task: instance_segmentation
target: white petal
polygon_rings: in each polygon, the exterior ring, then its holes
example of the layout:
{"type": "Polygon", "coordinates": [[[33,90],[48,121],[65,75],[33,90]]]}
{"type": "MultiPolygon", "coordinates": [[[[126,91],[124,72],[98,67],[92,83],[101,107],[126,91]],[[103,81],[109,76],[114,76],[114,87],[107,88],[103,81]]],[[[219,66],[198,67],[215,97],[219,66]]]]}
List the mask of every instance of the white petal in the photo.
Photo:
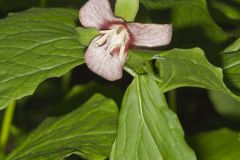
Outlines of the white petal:
{"type": "Polygon", "coordinates": [[[155,24],[148,24],[132,23],[128,23],[127,26],[128,29],[131,34],[132,40],[133,45],[137,46],[146,47],[157,47],[166,45],[170,43],[172,35],[172,25],[168,24],[163,25],[155,24]]]}
{"type": "Polygon", "coordinates": [[[120,59],[118,55],[113,55],[107,54],[107,43],[101,46],[97,47],[94,43],[100,36],[98,36],[94,39],[93,39],[87,50],[85,54],[85,61],[87,65],[93,72],[106,79],[110,81],[114,81],[122,78],[123,67],[127,57],[127,53],[124,53],[123,57],[121,58],[120,59]]]}
{"type": "Polygon", "coordinates": [[[108,0],[90,0],[80,9],[79,16],[81,24],[85,27],[94,27],[100,29],[104,28],[107,25],[112,22],[122,22],[122,19],[114,17],[111,7],[108,0]]]}

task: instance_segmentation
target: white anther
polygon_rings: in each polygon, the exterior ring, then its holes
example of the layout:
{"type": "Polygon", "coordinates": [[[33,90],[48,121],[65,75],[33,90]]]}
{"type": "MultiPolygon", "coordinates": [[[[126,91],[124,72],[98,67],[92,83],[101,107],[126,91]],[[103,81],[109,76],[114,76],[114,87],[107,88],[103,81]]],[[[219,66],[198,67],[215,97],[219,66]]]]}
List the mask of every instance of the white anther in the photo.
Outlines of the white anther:
{"type": "Polygon", "coordinates": [[[127,42],[129,38],[129,34],[127,30],[122,26],[115,26],[115,27],[109,30],[101,30],[100,32],[103,36],[98,39],[95,43],[96,47],[102,46],[103,44],[107,43],[106,54],[115,54],[110,52],[115,52],[115,49],[118,48],[120,49],[118,55],[120,62],[123,59],[126,47],[124,46],[129,42],[127,42]]]}
{"type": "Polygon", "coordinates": [[[106,42],[108,38],[108,34],[106,34],[104,35],[96,41],[95,42],[95,46],[98,47],[102,45],[106,42]]]}
{"type": "Polygon", "coordinates": [[[119,56],[120,62],[123,58],[124,53],[125,51],[125,47],[126,49],[125,45],[123,45],[120,47],[119,56]]]}
{"type": "Polygon", "coordinates": [[[116,29],[113,29],[109,30],[100,30],[100,32],[98,33],[103,34],[110,34],[114,33],[116,29]]]}

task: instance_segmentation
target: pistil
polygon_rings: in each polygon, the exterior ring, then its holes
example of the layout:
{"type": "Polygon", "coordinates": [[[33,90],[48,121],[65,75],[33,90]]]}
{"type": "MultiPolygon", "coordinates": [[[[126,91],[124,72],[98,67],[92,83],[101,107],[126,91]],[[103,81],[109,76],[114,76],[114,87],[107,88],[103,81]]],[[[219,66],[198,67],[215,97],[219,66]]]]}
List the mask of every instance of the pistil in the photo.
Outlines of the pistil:
{"type": "Polygon", "coordinates": [[[129,34],[127,30],[124,26],[120,25],[116,25],[111,28],[113,29],[106,30],[102,30],[101,29],[100,34],[103,34],[102,35],[99,39],[95,41],[95,46],[98,47],[102,46],[106,44],[107,44],[106,53],[106,54],[114,56],[114,55],[118,55],[120,61],[123,59],[126,48],[127,48],[126,45],[128,45],[129,38],[129,34]]]}

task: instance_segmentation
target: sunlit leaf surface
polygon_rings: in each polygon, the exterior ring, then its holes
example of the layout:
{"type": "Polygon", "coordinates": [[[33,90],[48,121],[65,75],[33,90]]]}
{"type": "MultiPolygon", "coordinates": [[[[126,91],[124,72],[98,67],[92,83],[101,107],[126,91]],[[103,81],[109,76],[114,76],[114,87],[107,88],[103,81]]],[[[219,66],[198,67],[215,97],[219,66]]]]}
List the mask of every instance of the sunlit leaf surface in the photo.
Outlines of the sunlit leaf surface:
{"type": "Polygon", "coordinates": [[[116,0],[115,8],[115,12],[116,16],[122,17],[123,18],[127,21],[134,21],[135,18],[137,14],[139,7],[139,0],[116,0]]]}
{"type": "Polygon", "coordinates": [[[238,160],[240,156],[240,151],[239,153],[240,147],[240,141],[239,132],[235,131],[225,128],[217,130],[216,130],[199,134],[191,138],[190,140],[199,160],[238,160]]]}
{"type": "Polygon", "coordinates": [[[95,95],[89,100],[84,104],[77,109],[70,113],[61,117],[57,118],[50,118],[46,120],[36,129],[28,136],[26,140],[15,149],[7,158],[7,160],[18,160],[22,159],[27,160],[43,160],[47,159],[56,160],[63,159],[68,156],[72,154],[77,154],[85,158],[92,160],[103,160],[109,156],[111,148],[116,132],[118,117],[118,109],[115,103],[111,99],[107,99],[100,95],[95,95]]]}
{"type": "Polygon", "coordinates": [[[15,99],[19,99],[27,95],[31,95],[39,84],[46,79],[52,77],[58,77],[69,71],[74,67],[83,63],[83,57],[84,47],[80,44],[78,34],[75,29],[78,19],[78,11],[67,9],[31,9],[24,12],[14,14],[10,14],[7,18],[0,20],[0,69],[0,109],[5,108],[9,103],[15,99]]]}
{"type": "Polygon", "coordinates": [[[164,159],[173,160],[196,160],[195,156],[192,150],[189,148],[184,139],[184,134],[178,119],[176,115],[169,109],[167,105],[163,94],[159,88],[156,82],[151,77],[141,76],[137,76],[127,90],[125,94],[121,109],[119,122],[119,126],[116,140],[112,151],[111,160],[124,160],[128,159],[135,160],[160,160],[164,159]]]}
{"type": "Polygon", "coordinates": [[[223,70],[226,77],[226,79],[230,84],[231,85],[233,90],[239,93],[240,93],[240,39],[238,39],[231,45],[227,48],[226,48],[222,54],[223,64],[223,70]]]}
{"type": "Polygon", "coordinates": [[[197,47],[192,49],[176,49],[165,51],[158,52],[152,51],[147,51],[131,50],[127,64],[132,68],[139,69],[136,71],[141,71],[140,73],[144,74],[148,71],[146,67],[147,61],[152,59],[156,60],[155,64],[157,69],[158,74],[156,76],[156,80],[158,81],[162,91],[166,92],[180,87],[195,87],[206,88],[206,89],[222,91],[228,94],[237,99],[240,99],[238,95],[234,94],[226,85],[223,80],[223,73],[221,68],[216,67],[209,62],[205,56],[203,51],[197,47]]]}

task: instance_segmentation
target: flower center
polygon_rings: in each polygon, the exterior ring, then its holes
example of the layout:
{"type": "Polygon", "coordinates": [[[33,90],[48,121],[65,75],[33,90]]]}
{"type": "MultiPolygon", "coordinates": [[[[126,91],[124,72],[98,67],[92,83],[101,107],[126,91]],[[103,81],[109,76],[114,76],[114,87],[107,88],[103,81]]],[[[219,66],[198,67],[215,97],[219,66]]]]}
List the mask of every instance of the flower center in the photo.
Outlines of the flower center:
{"type": "Polygon", "coordinates": [[[123,25],[114,25],[108,30],[101,30],[100,32],[101,36],[94,42],[95,46],[98,47],[102,46],[106,44],[106,54],[109,54],[113,56],[118,56],[120,60],[122,59],[126,49],[127,49],[130,38],[128,31],[123,25]]]}

